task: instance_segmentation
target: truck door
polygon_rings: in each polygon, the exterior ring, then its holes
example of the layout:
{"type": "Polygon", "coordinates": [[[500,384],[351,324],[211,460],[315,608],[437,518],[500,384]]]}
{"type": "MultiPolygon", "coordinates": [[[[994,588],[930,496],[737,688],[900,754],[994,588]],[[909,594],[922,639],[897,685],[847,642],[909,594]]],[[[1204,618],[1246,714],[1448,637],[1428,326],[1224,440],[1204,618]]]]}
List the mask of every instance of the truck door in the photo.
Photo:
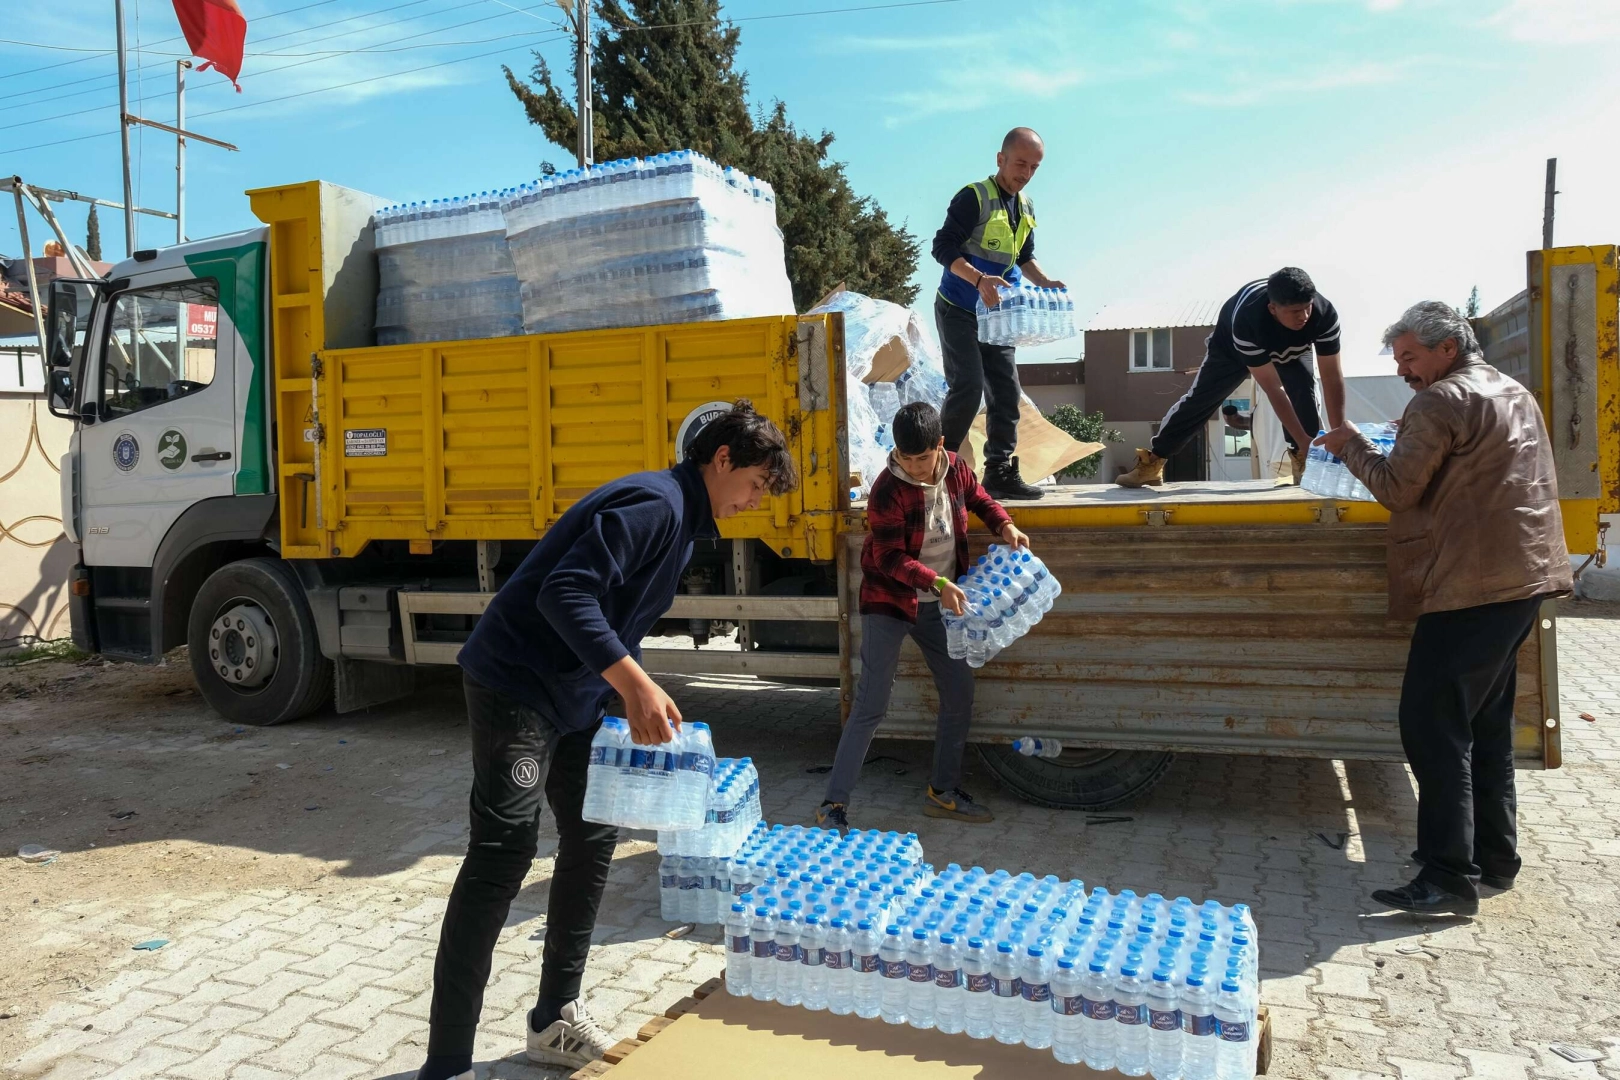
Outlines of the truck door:
{"type": "Polygon", "coordinates": [[[218,283],[180,266],[134,277],[129,287],[108,299],[97,333],[101,336],[83,373],[82,411],[95,418],[80,431],[81,520],[84,561],[89,566],[150,567],[159,543],[181,512],[200,500],[232,494],[236,468],[236,337],[220,304],[218,283]]]}

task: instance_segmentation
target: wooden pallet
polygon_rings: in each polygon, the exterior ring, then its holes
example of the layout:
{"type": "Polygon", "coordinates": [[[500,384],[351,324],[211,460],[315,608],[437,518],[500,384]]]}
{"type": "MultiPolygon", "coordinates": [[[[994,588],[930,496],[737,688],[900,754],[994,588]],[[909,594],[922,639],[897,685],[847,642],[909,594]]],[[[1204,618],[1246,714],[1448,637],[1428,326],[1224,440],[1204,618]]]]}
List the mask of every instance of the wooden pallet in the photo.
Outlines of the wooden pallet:
{"type": "MultiPolygon", "coordinates": [[[[723,979],[716,977],[695,988],[691,995],[672,1004],[662,1016],[653,1018],[641,1027],[634,1038],[621,1040],[608,1050],[602,1061],[593,1062],[571,1074],[570,1080],[600,1080],[611,1075],[613,1067],[664,1030],[679,1017],[695,1008],[699,1002],[713,994],[723,992],[723,979]]],[[[1257,1056],[1257,1072],[1261,1075],[1268,1074],[1272,1048],[1272,1028],[1268,1009],[1263,1004],[1259,1011],[1259,1040],[1257,1056]]]]}

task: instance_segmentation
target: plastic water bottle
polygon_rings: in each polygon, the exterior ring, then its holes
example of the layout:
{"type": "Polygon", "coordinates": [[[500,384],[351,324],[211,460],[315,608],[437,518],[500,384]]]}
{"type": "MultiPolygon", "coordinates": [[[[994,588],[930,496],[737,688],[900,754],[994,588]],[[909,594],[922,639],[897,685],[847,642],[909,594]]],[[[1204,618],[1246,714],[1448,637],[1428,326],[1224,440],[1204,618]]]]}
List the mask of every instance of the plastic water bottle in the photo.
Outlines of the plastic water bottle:
{"type": "Polygon", "coordinates": [[[981,667],[987,662],[989,645],[989,626],[981,593],[969,607],[965,622],[965,658],[970,667],[981,667]]]}
{"type": "Polygon", "coordinates": [[[854,991],[852,962],[852,941],[846,919],[835,915],[831,920],[824,944],[824,965],[826,970],[827,1000],[828,1010],[835,1015],[848,1015],[854,1011],[854,991]]]}
{"type": "Polygon", "coordinates": [[[935,1027],[934,1009],[935,1001],[934,970],[928,930],[916,927],[912,932],[906,953],[907,974],[906,1021],[913,1027],[925,1030],[935,1027]]]}
{"type": "Polygon", "coordinates": [[[802,901],[792,900],[778,918],[774,940],[775,952],[775,988],[776,1000],[785,1005],[799,1005],[802,1001],[802,980],[800,972],[799,937],[802,927],[802,901]]]}
{"type": "Polygon", "coordinates": [[[675,922],[680,920],[679,907],[679,896],[678,859],[671,855],[666,855],[661,858],[659,872],[660,902],[660,916],[666,921],[675,922]]]}
{"type": "Polygon", "coordinates": [[[1053,1055],[1057,1061],[1067,1064],[1077,1064],[1083,1061],[1084,1053],[1083,1049],[1082,980],[1072,957],[1065,956],[1057,960],[1051,981],[1052,1043],[1053,1055]]]}
{"type": "Polygon", "coordinates": [[[1019,1043],[1023,1036],[1022,998],[1020,993],[1019,966],[1010,941],[1004,940],[997,944],[995,952],[991,958],[992,1033],[997,1042],[1010,1045],[1019,1043]]]}
{"type": "Polygon", "coordinates": [[[975,936],[969,938],[963,951],[962,966],[964,998],[963,1003],[964,1031],[972,1038],[983,1039],[991,1037],[993,1024],[991,960],[983,939],[975,936]]]}
{"type": "Polygon", "coordinates": [[[955,933],[948,932],[940,934],[934,957],[934,1024],[941,1033],[951,1034],[962,1033],[965,1028],[965,996],[963,973],[964,958],[962,947],[955,933]]]}
{"type": "Polygon", "coordinates": [[[802,1005],[810,1011],[821,1011],[828,1008],[827,979],[824,950],[825,928],[821,923],[825,917],[825,907],[818,905],[815,911],[805,917],[799,948],[800,955],[802,988],[802,1005]]]}
{"type": "Polygon", "coordinates": [[[880,1016],[883,984],[881,968],[880,936],[872,922],[863,918],[857,924],[856,932],[852,937],[852,998],[855,1015],[869,1019],[880,1016]]]}
{"type": "Polygon", "coordinates": [[[1181,999],[1183,1043],[1182,1080],[1214,1080],[1218,1038],[1213,999],[1206,985],[1206,973],[1195,966],[1188,974],[1181,999]]]}
{"type": "Polygon", "coordinates": [[[1214,1003],[1214,1014],[1217,1024],[1216,1080],[1250,1080],[1254,1075],[1253,1051],[1255,1035],[1253,1022],[1240,983],[1233,978],[1222,982],[1214,1003]]]}
{"type": "Polygon", "coordinates": [[[879,947],[879,957],[881,969],[881,1006],[879,1015],[887,1024],[898,1025],[907,1023],[906,1007],[909,996],[909,970],[906,958],[906,949],[898,926],[890,924],[886,929],[879,947]]]}
{"type": "Polygon", "coordinates": [[[1059,741],[1051,738],[1023,737],[1014,741],[1012,745],[1014,750],[1026,757],[1055,758],[1062,754],[1062,746],[1059,741]]]}
{"type": "Polygon", "coordinates": [[[966,623],[966,615],[955,615],[942,608],[942,615],[945,625],[948,655],[953,659],[963,660],[967,658],[966,623]]]}
{"type": "Polygon", "coordinates": [[[1023,1002],[1023,1041],[1026,1046],[1037,1049],[1051,1048],[1053,1036],[1053,1013],[1050,988],[1054,964],[1042,946],[1036,944],[1028,947],[1020,975],[1020,995],[1023,1002]]]}
{"type": "Polygon", "coordinates": [[[1082,1042],[1085,1063],[1089,1068],[1099,1071],[1113,1070],[1116,1058],[1116,1028],[1112,981],[1108,972],[1109,958],[1107,953],[1100,951],[1094,954],[1082,979],[1082,1042]]]}
{"type": "Polygon", "coordinates": [[[730,906],[728,917],[725,922],[726,947],[725,964],[725,983],[728,993],[734,996],[749,996],[752,967],[752,954],[749,918],[745,906],[739,902],[730,906]]]}
{"type": "Polygon", "coordinates": [[[1155,970],[1147,991],[1149,1025],[1148,1040],[1150,1073],[1158,1080],[1180,1080],[1182,1067],[1182,1049],[1183,1037],[1181,1029],[1180,992],[1175,983],[1175,973],[1171,966],[1162,963],[1155,970]]]}
{"type": "Polygon", "coordinates": [[[1114,997],[1115,1017],[1118,1028],[1116,1035],[1116,1070],[1128,1076],[1143,1076],[1149,1071],[1149,1013],[1147,993],[1148,980],[1142,976],[1140,955],[1128,954],[1115,985],[1114,997]]]}
{"type": "Polygon", "coordinates": [[[750,996],[757,1001],[772,1001],[775,997],[775,920],[769,907],[759,906],[754,909],[754,916],[750,926],[750,937],[753,961],[750,968],[750,996]]]}
{"type": "Polygon", "coordinates": [[[999,649],[1004,649],[1013,641],[1014,635],[1006,620],[1007,614],[1012,606],[1011,600],[998,588],[992,588],[990,593],[989,612],[987,616],[987,633],[989,644],[999,649]]]}

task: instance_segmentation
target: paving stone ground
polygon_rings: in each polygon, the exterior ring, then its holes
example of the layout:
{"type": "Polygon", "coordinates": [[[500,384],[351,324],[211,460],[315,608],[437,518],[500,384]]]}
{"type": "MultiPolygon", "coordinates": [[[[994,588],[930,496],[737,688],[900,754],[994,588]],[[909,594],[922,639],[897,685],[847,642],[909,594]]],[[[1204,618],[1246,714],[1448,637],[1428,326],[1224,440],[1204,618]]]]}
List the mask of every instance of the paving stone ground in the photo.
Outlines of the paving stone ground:
{"type": "MultiPolygon", "coordinates": [[[[1520,775],[1522,875],[1515,891],[1487,897],[1476,920],[1425,920],[1379,912],[1368,891],[1406,879],[1416,803],[1408,771],[1398,765],[1184,755],[1124,822],[1087,826],[1084,816],[1034,808],[999,790],[983,771],[971,769],[967,784],[998,816],[981,828],[925,818],[917,811],[930,753],[927,743],[878,742],[851,811],[857,825],[918,831],[931,861],[1033,869],[1094,883],[1251,903],[1259,919],[1264,991],[1277,1037],[1272,1076],[1338,1080],[1385,1076],[1408,1080],[1592,1080],[1620,1078],[1620,784],[1620,609],[1586,603],[1568,607],[1559,627],[1564,768],[1520,775]],[[1611,1056],[1601,1064],[1570,1064],[1548,1050],[1553,1041],[1597,1049],[1611,1056]]],[[[36,945],[103,949],[98,977],[34,1003],[6,1022],[28,1024],[0,1077],[243,1080],[409,1078],[424,1055],[435,937],[464,839],[468,751],[448,724],[426,731],[420,762],[372,791],[404,826],[378,851],[374,837],[331,838],[332,824],[309,817],[327,847],[349,845],[363,869],[300,887],[217,888],[120,900],[95,894],[29,909],[12,923],[36,945]],[[152,936],[171,940],[157,952],[132,952],[127,944],[152,936]]],[[[620,843],[585,982],[593,1010],[622,1037],[723,969],[714,931],[672,942],[657,914],[656,849],[639,833],[620,843]]],[[[724,753],[751,754],[760,766],[768,819],[804,821],[817,802],[836,739],[836,699],[829,691],[702,676],[670,680],[687,717],[711,720],[724,753]]],[[[541,851],[498,944],[477,1050],[479,1079],[552,1076],[521,1062],[522,1019],[537,985],[554,835],[547,824],[541,851]]],[[[277,731],[366,739],[391,723],[389,707],[359,717],[324,717],[277,731]]],[[[95,761],[97,732],[64,728],[51,745],[95,761]]],[[[171,755],[188,736],[169,735],[115,748],[119,754],[171,755]]],[[[439,688],[411,708],[457,708],[454,688],[439,688]]]]}

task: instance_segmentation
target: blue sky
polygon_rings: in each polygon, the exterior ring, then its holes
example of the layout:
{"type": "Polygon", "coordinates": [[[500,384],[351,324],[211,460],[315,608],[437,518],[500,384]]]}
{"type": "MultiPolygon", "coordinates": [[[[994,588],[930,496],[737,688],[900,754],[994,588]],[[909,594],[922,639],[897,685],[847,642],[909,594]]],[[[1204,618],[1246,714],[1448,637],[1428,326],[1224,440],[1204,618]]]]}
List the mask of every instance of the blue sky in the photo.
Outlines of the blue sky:
{"type": "MultiPolygon", "coordinates": [[[[1342,310],[1352,371],[1377,372],[1377,335],[1407,302],[1431,296],[1460,303],[1477,283],[1487,309],[1523,287],[1525,249],[1538,246],[1544,158],[1560,158],[1559,244],[1620,241],[1620,69],[1620,3],[1609,0],[1178,0],[1122,2],[1032,0],[1000,9],[987,26],[981,2],[869,8],[874,0],[734,0],[723,8],[742,27],[741,61],[757,105],[780,97],[802,129],[830,129],[855,185],[924,239],[923,307],[939,274],[925,250],[953,190],[990,172],[1001,135],[1012,124],[1034,125],[1047,139],[1047,159],[1030,190],[1039,210],[1038,255],[1047,272],[1066,280],[1086,312],[1120,300],[1218,298],[1286,263],[1304,266],[1342,310]]],[[[213,72],[190,73],[189,126],[242,146],[238,154],[195,145],[188,152],[188,231],[194,238],[253,225],[243,189],[318,177],[401,200],[502,186],[533,177],[542,158],[565,164],[571,153],[545,143],[505,87],[498,65],[527,70],[532,47],[566,71],[569,51],[550,0],[239,0],[251,23],[240,95],[213,72]]],[[[116,136],[116,110],[112,56],[0,44],[0,173],[116,199],[120,190],[116,136]]],[[[130,85],[133,111],[172,122],[176,19],[165,0],[126,0],[128,32],[146,70],[130,85]]],[[[73,49],[110,49],[114,31],[107,0],[10,6],[4,37],[73,49]]],[[[173,209],[173,140],[153,131],[138,137],[139,203],[173,209]]],[[[170,242],[173,223],[144,219],[142,246],[170,242]]],[[[122,253],[120,215],[102,214],[105,251],[122,253]]],[[[11,212],[0,215],[0,252],[20,246],[11,212]]],[[[71,234],[82,237],[83,210],[62,211],[71,234]]],[[[1060,344],[1040,351],[1050,358],[1074,351],[1060,344]]]]}

